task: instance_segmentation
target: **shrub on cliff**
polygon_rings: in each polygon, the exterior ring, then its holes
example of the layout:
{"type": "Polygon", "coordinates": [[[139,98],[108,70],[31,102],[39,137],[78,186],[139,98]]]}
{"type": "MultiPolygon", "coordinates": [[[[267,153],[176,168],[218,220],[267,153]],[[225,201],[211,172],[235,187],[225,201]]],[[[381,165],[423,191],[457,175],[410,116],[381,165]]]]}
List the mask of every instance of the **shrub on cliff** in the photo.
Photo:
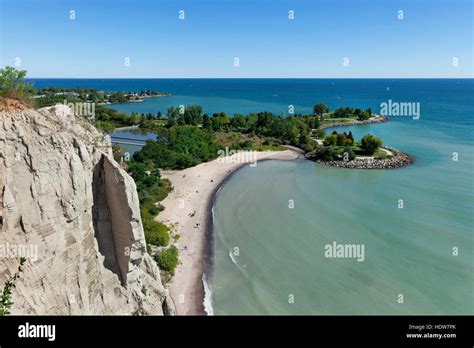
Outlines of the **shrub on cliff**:
{"type": "Polygon", "coordinates": [[[23,267],[26,259],[22,257],[19,264],[17,272],[8,278],[5,283],[4,287],[0,295],[0,316],[4,316],[10,314],[11,307],[14,303],[12,301],[12,292],[16,286],[16,282],[20,276],[23,271],[23,267]]]}
{"type": "Polygon", "coordinates": [[[173,276],[174,275],[174,271],[178,264],[179,260],[178,249],[173,245],[166,249],[160,252],[155,255],[155,260],[158,264],[161,269],[168,272],[169,274],[173,276]]]}
{"type": "Polygon", "coordinates": [[[0,96],[8,98],[16,99],[21,101],[25,101],[31,94],[33,89],[31,85],[24,81],[26,74],[26,70],[18,70],[12,67],[7,66],[4,68],[0,69],[0,96]]]}

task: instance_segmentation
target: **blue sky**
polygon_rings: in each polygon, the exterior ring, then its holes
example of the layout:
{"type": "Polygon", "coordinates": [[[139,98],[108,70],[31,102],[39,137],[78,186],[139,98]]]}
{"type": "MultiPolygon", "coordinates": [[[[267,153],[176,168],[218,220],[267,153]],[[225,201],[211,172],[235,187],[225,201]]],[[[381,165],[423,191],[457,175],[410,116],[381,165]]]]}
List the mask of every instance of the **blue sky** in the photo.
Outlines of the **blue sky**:
{"type": "Polygon", "coordinates": [[[28,77],[295,77],[473,77],[473,0],[126,0],[1,0],[0,62],[2,67],[20,62],[20,68],[28,70],[28,77]],[[184,10],[185,20],[179,20],[179,10],[184,10]],[[234,67],[234,57],[239,57],[240,67],[234,67]],[[294,10],[294,19],[290,20],[287,13],[294,10]],[[71,10],[75,11],[75,20],[69,19],[71,10]],[[348,58],[349,66],[343,66],[343,58],[348,58]],[[403,19],[397,19],[399,10],[403,11],[403,19]],[[130,67],[124,64],[127,56],[130,60],[130,67]],[[453,58],[457,58],[458,66],[453,67],[453,58]]]}

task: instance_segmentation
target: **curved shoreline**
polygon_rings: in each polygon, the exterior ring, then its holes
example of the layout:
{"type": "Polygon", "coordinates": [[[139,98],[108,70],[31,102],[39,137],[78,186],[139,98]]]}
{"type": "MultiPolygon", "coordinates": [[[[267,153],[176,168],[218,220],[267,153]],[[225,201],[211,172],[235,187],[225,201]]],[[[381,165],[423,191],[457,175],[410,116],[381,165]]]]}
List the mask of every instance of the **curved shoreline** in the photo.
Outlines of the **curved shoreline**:
{"type": "MultiPolygon", "coordinates": [[[[206,240],[203,253],[206,257],[203,266],[202,274],[206,276],[206,280],[208,281],[212,279],[209,274],[212,269],[214,256],[213,249],[214,215],[213,217],[214,208],[217,198],[219,192],[226,183],[241,169],[249,163],[243,163],[237,167],[226,176],[223,179],[215,188],[211,195],[211,199],[207,203],[207,216],[205,220],[205,236],[206,240]]],[[[295,157],[291,159],[281,158],[263,158],[257,161],[262,162],[270,160],[295,160],[299,158],[299,155],[303,154],[302,150],[290,146],[286,148],[295,153],[295,157]]],[[[205,278],[199,287],[202,288],[202,298],[205,299],[206,296],[203,282],[205,278]]],[[[204,301],[203,302],[203,309],[202,314],[209,315],[204,307],[204,301]]]]}
{"type": "Polygon", "coordinates": [[[204,285],[204,275],[209,282],[211,278],[209,274],[212,268],[213,264],[214,256],[213,249],[213,245],[214,220],[213,211],[217,198],[218,193],[224,185],[225,183],[229,181],[236,172],[245,166],[245,164],[242,164],[226,176],[214,189],[211,194],[211,198],[207,202],[207,215],[204,222],[205,232],[205,240],[203,253],[206,257],[204,259],[202,267],[202,283],[198,286],[200,291],[202,287],[202,314],[209,315],[209,314],[206,310],[204,302],[206,298],[206,295],[204,285]]]}
{"type": "MultiPolygon", "coordinates": [[[[155,219],[170,226],[180,237],[176,244],[180,251],[180,262],[168,287],[178,315],[205,315],[204,305],[205,293],[203,275],[212,267],[212,229],[212,208],[215,202],[216,194],[226,181],[238,170],[251,162],[240,163],[233,158],[238,154],[224,158],[228,159],[223,163],[216,160],[178,171],[162,171],[162,177],[170,180],[174,188],[164,200],[160,202],[165,208],[155,219]]],[[[266,160],[292,160],[298,158],[300,154],[291,150],[273,151],[256,152],[257,163],[266,160]]]]}

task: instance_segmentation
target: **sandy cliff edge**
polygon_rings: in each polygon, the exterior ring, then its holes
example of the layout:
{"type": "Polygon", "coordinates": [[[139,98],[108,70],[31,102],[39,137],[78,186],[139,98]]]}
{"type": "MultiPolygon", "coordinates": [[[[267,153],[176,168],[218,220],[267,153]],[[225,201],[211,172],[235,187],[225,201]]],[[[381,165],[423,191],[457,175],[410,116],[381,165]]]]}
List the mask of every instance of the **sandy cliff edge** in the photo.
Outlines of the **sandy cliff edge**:
{"type": "Polygon", "coordinates": [[[21,254],[28,257],[24,270],[13,294],[12,314],[174,314],[174,304],[161,282],[158,266],[147,253],[135,184],[130,176],[112,159],[109,137],[100,133],[84,119],[75,116],[65,105],[34,110],[8,102],[8,107],[0,108],[0,201],[2,209],[2,229],[0,233],[0,285],[16,270],[21,254]]]}

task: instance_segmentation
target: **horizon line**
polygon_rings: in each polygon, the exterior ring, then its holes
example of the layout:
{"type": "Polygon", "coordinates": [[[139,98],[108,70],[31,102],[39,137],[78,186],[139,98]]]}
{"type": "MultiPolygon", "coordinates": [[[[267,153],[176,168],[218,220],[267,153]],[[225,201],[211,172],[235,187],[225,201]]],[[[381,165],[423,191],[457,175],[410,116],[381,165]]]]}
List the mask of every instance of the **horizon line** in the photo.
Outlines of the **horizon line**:
{"type": "Polygon", "coordinates": [[[226,79],[230,80],[235,79],[302,79],[300,80],[307,79],[474,79],[474,76],[446,77],[418,77],[413,77],[25,77],[25,80],[32,79],[96,79],[100,80],[129,79],[140,79],[144,80],[159,79],[169,79],[167,80],[176,79],[226,79]]]}

